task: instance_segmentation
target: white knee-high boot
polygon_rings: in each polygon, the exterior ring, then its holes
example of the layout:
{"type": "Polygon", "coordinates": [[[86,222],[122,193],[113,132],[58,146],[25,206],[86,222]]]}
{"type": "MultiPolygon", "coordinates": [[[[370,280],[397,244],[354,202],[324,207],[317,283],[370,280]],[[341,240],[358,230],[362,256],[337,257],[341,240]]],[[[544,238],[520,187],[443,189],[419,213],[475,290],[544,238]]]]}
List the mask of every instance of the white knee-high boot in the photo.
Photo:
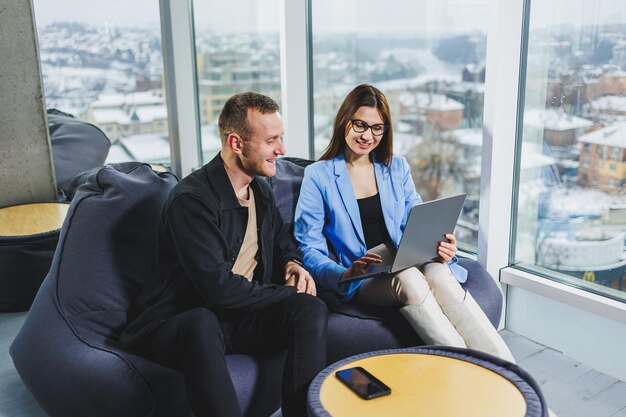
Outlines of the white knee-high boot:
{"type": "Polygon", "coordinates": [[[456,347],[466,347],[464,340],[441,309],[431,292],[428,293],[422,304],[415,304],[407,305],[401,308],[400,312],[423,341],[428,344],[453,346],[456,347]]]}
{"type": "Polygon", "coordinates": [[[515,361],[508,347],[492,325],[488,318],[469,292],[466,292],[465,298],[461,303],[457,303],[442,307],[443,311],[453,325],[463,338],[467,347],[488,353],[514,363],[515,361]]]}

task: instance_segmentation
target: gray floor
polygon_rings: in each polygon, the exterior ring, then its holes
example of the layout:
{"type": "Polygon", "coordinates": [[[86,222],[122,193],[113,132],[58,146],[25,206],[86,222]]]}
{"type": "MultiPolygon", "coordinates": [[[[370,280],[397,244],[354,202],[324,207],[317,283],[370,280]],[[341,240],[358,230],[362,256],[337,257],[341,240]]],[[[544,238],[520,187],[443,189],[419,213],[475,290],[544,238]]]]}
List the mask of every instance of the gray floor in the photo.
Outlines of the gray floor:
{"type": "Polygon", "coordinates": [[[8,352],[10,344],[20,327],[25,317],[26,313],[0,313],[0,417],[24,417],[31,416],[44,417],[48,415],[43,412],[36,401],[23,384],[13,365],[13,363],[8,352]]]}
{"type": "Polygon", "coordinates": [[[538,344],[514,333],[506,330],[500,332],[511,350],[519,365],[530,373],[537,380],[541,387],[549,407],[558,417],[626,417],[626,383],[601,373],[554,350],[538,344]]]}
{"type": "MultiPolygon", "coordinates": [[[[626,383],[596,371],[554,350],[538,344],[516,334],[505,330],[501,333],[521,366],[534,376],[541,386],[550,408],[559,417],[626,417],[626,383]]],[[[38,404],[22,383],[13,365],[8,352],[9,346],[25,317],[25,313],[0,313],[0,417],[47,417],[46,413],[42,411],[38,404]]],[[[279,412],[274,416],[280,416],[279,412]]]]}

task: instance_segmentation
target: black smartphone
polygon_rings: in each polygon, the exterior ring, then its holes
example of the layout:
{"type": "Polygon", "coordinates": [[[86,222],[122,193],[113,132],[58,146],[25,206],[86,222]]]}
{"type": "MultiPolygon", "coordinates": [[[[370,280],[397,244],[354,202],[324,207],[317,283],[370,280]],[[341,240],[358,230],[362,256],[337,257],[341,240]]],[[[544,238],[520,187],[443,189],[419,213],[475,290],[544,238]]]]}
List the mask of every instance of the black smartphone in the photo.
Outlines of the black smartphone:
{"type": "Polygon", "coordinates": [[[371,399],[391,394],[391,389],[382,382],[372,375],[362,367],[355,367],[337,371],[335,374],[338,379],[347,386],[360,397],[364,399],[371,399]]]}

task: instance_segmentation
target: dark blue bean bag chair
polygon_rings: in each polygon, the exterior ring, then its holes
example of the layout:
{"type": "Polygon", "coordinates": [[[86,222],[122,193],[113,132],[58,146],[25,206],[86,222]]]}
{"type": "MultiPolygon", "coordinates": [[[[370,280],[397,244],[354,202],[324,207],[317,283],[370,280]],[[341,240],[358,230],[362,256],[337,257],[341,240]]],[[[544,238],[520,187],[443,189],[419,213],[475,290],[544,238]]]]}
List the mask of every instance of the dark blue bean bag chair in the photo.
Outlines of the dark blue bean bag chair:
{"type": "Polygon", "coordinates": [[[103,167],[111,145],[110,141],[104,132],[94,125],[75,118],[70,114],[54,109],[47,109],[47,116],[50,140],[58,191],[62,195],[67,193],[75,176],[84,171],[97,167],[103,167]]]}
{"type": "MultiPolygon", "coordinates": [[[[319,296],[325,300],[329,307],[328,349],[327,356],[329,363],[357,354],[376,350],[408,347],[424,344],[396,308],[390,308],[360,305],[352,303],[342,303],[335,292],[320,289],[319,296]]],[[[277,174],[269,180],[274,190],[278,208],[285,222],[292,225],[294,212],[305,167],[313,162],[305,159],[285,157],[277,160],[277,174]]],[[[460,257],[459,264],[468,270],[468,279],[462,286],[471,293],[496,328],[499,323],[502,309],[502,295],[496,282],[477,261],[460,257]]]]}
{"type": "MultiPolygon", "coordinates": [[[[19,311],[28,310],[45,276],[50,268],[54,252],[57,245],[60,231],[58,229],[25,236],[0,236],[0,307],[0,311],[19,311]]],[[[75,118],[71,115],[55,109],[48,109],[47,115],[52,153],[56,176],[57,187],[60,201],[72,199],[67,193],[73,192],[72,184],[77,175],[86,170],[102,167],[109,151],[110,141],[102,131],[95,126],[75,118]]]]}
{"type": "MultiPolygon", "coordinates": [[[[171,416],[192,416],[181,374],[118,348],[119,331],[126,325],[129,307],[143,284],[154,273],[156,236],[161,208],[176,179],[169,173],[156,173],[144,164],[104,168],[85,177],[86,183],[78,188],[62,230],[51,268],[34,301],[29,314],[10,349],[14,364],[25,384],[49,416],[113,416],[120,417],[171,416]]],[[[362,352],[423,344],[395,309],[370,307],[341,303],[334,293],[320,292],[330,308],[328,352],[328,363],[362,352]]],[[[269,356],[227,355],[227,361],[242,409],[246,416],[270,416],[280,405],[280,391],[284,353],[269,356]]],[[[311,161],[283,158],[277,164],[278,175],[269,180],[276,194],[279,209],[287,222],[291,222],[305,165],[311,161]]],[[[470,271],[466,285],[495,325],[499,321],[502,298],[496,283],[477,262],[462,259],[461,264],[470,271]]]]}
{"type": "MultiPolygon", "coordinates": [[[[123,173],[107,166],[94,174],[79,189],[72,203],[61,233],[50,271],[42,284],[29,313],[10,349],[15,366],[25,384],[46,412],[52,417],[83,416],[95,417],[192,416],[185,390],[182,374],[120,349],[117,343],[120,331],[126,325],[128,311],[142,284],[154,274],[158,221],[163,203],[177,179],[170,173],[157,174],[146,164],[136,164],[123,173]]],[[[245,355],[228,355],[227,360],[242,409],[247,416],[268,416],[280,406],[280,391],[284,353],[268,357],[253,357],[245,355]]]]}

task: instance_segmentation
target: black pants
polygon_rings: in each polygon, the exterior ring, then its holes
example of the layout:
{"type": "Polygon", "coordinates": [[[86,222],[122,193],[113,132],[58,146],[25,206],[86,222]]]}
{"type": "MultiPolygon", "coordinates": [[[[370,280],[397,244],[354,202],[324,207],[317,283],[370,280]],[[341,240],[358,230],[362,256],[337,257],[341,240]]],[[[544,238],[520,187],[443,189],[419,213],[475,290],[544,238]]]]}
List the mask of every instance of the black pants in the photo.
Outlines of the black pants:
{"type": "Polygon", "coordinates": [[[220,416],[233,417],[242,415],[226,363],[225,353],[246,353],[275,352],[287,349],[282,391],[283,398],[282,411],[285,417],[306,416],[306,397],[308,385],[317,373],[326,366],[327,308],[321,299],[305,294],[297,294],[274,304],[265,309],[239,318],[222,322],[209,309],[197,308],[181,313],[165,321],[144,338],[142,349],[145,356],[158,363],[178,370],[183,373],[192,408],[196,417],[220,416]]]}

